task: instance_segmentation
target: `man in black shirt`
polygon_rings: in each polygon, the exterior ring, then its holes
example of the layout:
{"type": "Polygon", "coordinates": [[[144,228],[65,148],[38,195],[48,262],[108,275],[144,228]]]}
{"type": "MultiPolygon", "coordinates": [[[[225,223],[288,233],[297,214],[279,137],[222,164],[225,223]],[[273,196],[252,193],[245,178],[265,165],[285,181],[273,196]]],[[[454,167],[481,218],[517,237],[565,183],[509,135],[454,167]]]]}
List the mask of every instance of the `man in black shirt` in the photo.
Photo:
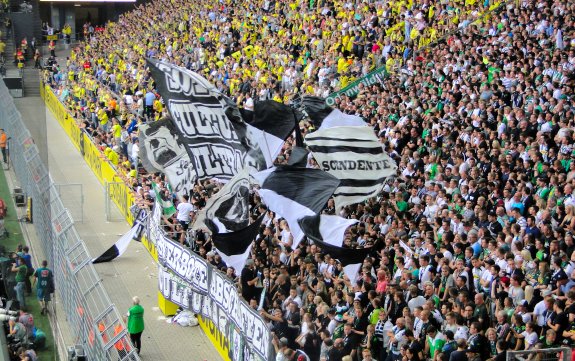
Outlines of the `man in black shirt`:
{"type": "Polygon", "coordinates": [[[254,297],[256,297],[256,286],[259,279],[257,270],[255,267],[254,261],[251,259],[246,260],[246,264],[241,273],[242,297],[248,302],[254,297]]]}
{"type": "Polygon", "coordinates": [[[341,361],[343,357],[347,355],[345,352],[344,346],[344,342],[342,338],[339,338],[334,341],[334,345],[333,346],[330,350],[328,354],[328,359],[331,361],[341,361]]]}
{"type": "Polygon", "coordinates": [[[358,345],[358,339],[357,335],[353,331],[353,324],[348,323],[344,326],[343,343],[344,355],[352,355],[352,359],[358,345]]]}
{"type": "Polygon", "coordinates": [[[555,314],[555,316],[547,320],[547,326],[551,329],[556,332],[556,338],[555,342],[558,344],[561,344],[563,337],[563,332],[569,328],[569,322],[568,315],[564,312],[565,306],[565,300],[555,300],[554,306],[553,310],[555,314]]]}
{"type": "Polygon", "coordinates": [[[279,340],[285,337],[288,341],[288,345],[292,343],[293,339],[290,340],[290,335],[288,323],[284,317],[281,308],[277,308],[273,311],[273,315],[263,310],[260,311],[260,315],[266,319],[271,320],[271,331],[279,340]]]}

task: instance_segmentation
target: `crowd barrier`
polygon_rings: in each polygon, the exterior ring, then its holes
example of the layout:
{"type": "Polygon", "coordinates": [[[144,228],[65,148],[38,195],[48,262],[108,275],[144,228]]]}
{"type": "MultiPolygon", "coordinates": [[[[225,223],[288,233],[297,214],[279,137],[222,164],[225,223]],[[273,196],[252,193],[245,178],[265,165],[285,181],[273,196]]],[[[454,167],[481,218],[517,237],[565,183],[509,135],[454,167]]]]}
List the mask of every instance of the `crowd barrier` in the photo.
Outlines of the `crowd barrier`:
{"type": "Polygon", "coordinates": [[[140,360],[131,343],[121,314],[111,301],[92,263],[92,258],[75,228],[73,220],[64,205],[28,129],[25,125],[4,82],[0,81],[0,127],[6,130],[10,140],[8,144],[10,160],[10,164],[14,172],[19,186],[27,198],[27,218],[32,219],[39,242],[31,244],[33,252],[39,255],[42,247],[44,257],[54,272],[55,286],[55,296],[63,311],[66,323],[74,340],[64,340],[56,327],[52,325],[53,333],[57,341],[58,351],[61,357],[65,357],[70,342],[81,346],[90,359],[99,360],[140,360]]]}
{"type": "MultiPolygon", "coordinates": [[[[269,330],[264,328],[259,315],[248,312],[244,302],[236,299],[234,304],[245,313],[236,312],[237,317],[231,317],[229,310],[232,301],[220,302],[214,301],[211,296],[212,292],[207,291],[203,294],[190,290],[190,295],[197,295],[202,298],[200,302],[204,306],[197,310],[199,325],[223,359],[227,361],[252,360],[269,360],[274,359],[273,348],[269,339],[269,330]],[[255,339],[251,335],[256,334],[262,338],[258,348],[259,353],[254,352],[255,339]],[[245,330],[249,329],[251,334],[247,337],[245,330]],[[266,332],[255,332],[258,330],[266,332]]],[[[69,113],[49,86],[41,83],[41,94],[47,107],[57,120],[100,182],[111,187],[110,195],[113,202],[118,208],[128,223],[133,224],[136,215],[131,211],[134,203],[134,193],[117,174],[115,168],[94,144],[88,135],[79,127],[77,122],[69,113]]],[[[182,302],[182,295],[187,295],[186,286],[182,283],[183,279],[172,272],[164,270],[161,257],[156,246],[159,235],[151,235],[147,232],[141,239],[142,243],[155,261],[159,266],[158,306],[164,315],[173,315],[179,306],[192,309],[191,305],[182,302]]],[[[220,279],[216,275],[220,272],[207,265],[206,272],[210,280],[220,279]]],[[[225,283],[219,282],[220,287],[225,283]]],[[[235,288],[232,293],[237,294],[235,288]]]]}

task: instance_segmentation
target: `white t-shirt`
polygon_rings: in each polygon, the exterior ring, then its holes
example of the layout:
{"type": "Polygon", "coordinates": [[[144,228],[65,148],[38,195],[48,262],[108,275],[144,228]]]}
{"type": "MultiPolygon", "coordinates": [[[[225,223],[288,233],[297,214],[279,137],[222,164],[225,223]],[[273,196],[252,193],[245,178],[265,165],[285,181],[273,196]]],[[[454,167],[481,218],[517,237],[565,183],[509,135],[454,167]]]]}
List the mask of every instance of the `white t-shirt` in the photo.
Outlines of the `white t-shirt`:
{"type": "Polygon", "coordinates": [[[191,221],[191,217],[190,213],[194,211],[194,208],[192,204],[185,202],[181,202],[177,207],[178,214],[177,215],[177,220],[180,221],[185,222],[189,222],[191,221]]]}
{"type": "Polygon", "coordinates": [[[526,347],[527,350],[531,349],[537,342],[538,340],[538,336],[536,332],[529,333],[526,331],[522,332],[521,335],[523,335],[525,339],[526,347]]]}
{"type": "Polygon", "coordinates": [[[535,305],[533,314],[537,325],[541,327],[545,325],[545,320],[543,315],[547,308],[546,304],[544,300],[542,300],[535,305]]]}

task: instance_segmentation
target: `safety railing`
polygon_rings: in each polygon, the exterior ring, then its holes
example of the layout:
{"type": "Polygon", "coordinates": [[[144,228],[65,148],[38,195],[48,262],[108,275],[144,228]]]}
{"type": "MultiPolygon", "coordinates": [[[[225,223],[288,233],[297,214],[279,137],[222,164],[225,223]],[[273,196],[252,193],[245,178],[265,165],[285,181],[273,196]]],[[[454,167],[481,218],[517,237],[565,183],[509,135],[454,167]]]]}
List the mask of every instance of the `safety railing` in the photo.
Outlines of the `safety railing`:
{"type": "Polygon", "coordinates": [[[506,360],[509,361],[568,361],[572,359],[572,349],[569,347],[555,347],[551,348],[539,347],[537,345],[531,350],[511,351],[507,351],[507,355],[506,360]]]}
{"type": "Polygon", "coordinates": [[[55,286],[55,293],[66,315],[67,324],[75,338],[74,343],[82,346],[89,360],[131,360],[138,361],[139,357],[131,343],[121,315],[110,299],[92,263],[92,258],[74,226],[74,221],[60,199],[57,189],[40,157],[38,150],[15,105],[4,83],[0,81],[0,128],[4,128],[11,139],[9,143],[10,162],[22,189],[28,198],[32,199],[33,222],[42,248],[50,266],[54,268],[55,286]]]}

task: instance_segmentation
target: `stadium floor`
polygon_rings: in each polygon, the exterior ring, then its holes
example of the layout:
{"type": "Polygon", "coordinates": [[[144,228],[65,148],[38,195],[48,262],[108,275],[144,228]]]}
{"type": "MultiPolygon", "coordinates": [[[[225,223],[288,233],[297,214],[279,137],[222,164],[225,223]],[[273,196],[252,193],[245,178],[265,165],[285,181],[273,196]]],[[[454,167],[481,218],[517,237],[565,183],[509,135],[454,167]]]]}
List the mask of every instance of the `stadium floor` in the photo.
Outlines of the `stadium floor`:
{"type": "MultiPolygon", "coordinates": [[[[146,360],[200,360],[216,361],[222,359],[199,327],[182,327],[166,323],[165,318],[157,306],[157,266],[142,244],[133,242],[122,257],[110,263],[98,264],[96,268],[111,299],[121,313],[126,312],[130,305],[132,296],[138,295],[146,311],[145,316],[146,329],[143,334],[141,359],[146,360]]],[[[60,126],[50,113],[46,112],[45,121],[26,122],[30,128],[39,127],[39,129],[30,129],[32,135],[41,137],[45,133],[45,139],[37,139],[41,152],[45,141],[50,172],[55,183],[60,184],[82,184],[84,201],[83,214],[83,222],[76,223],[76,227],[92,256],[97,256],[116,242],[121,235],[130,229],[125,221],[106,222],[104,187],[100,184],[79,153],[73,146],[60,126]]],[[[45,109],[41,98],[24,98],[17,101],[17,106],[25,118],[29,114],[36,114],[45,109]]],[[[112,219],[120,220],[121,216],[116,208],[112,206],[112,219]]]]}

